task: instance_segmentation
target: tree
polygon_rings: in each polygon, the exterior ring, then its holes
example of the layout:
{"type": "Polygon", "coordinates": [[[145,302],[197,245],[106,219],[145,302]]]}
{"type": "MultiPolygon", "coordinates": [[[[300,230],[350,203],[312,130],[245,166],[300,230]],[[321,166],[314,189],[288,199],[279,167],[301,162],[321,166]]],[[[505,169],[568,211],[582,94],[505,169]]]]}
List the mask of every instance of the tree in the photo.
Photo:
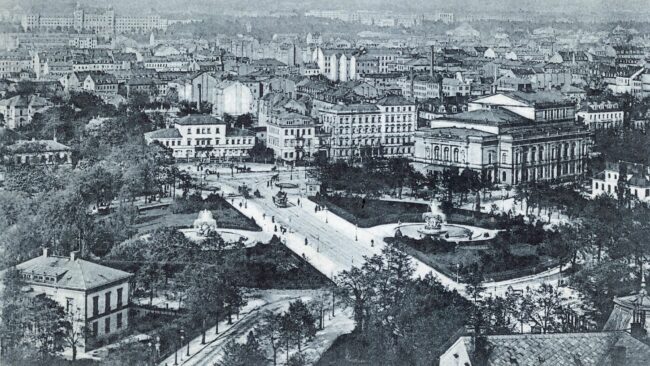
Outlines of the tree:
{"type": "Polygon", "coordinates": [[[224,348],[224,353],[222,359],[217,364],[220,366],[240,366],[263,365],[267,362],[266,356],[255,336],[252,330],[247,334],[247,340],[245,344],[240,344],[232,340],[228,342],[224,348]]]}
{"type": "Polygon", "coordinates": [[[283,346],[282,315],[273,313],[269,311],[264,313],[262,320],[261,325],[256,328],[256,332],[262,342],[270,347],[273,353],[273,365],[277,366],[277,356],[278,350],[283,346]]]}
{"type": "MultiPolygon", "coordinates": [[[[213,317],[215,324],[215,331],[218,335],[219,330],[218,323],[224,307],[224,289],[223,274],[216,266],[210,265],[194,268],[191,277],[195,279],[188,288],[186,294],[186,303],[190,314],[203,322],[209,317],[213,317]]],[[[205,328],[203,328],[203,336],[205,339],[205,328]]]]}
{"type": "Polygon", "coordinates": [[[85,340],[88,333],[88,329],[83,325],[85,320],[81,315],[81,311],[78,307],[75,311],[69,311],[66,315],[66,322],[71,325],[66,329],[64,336],[64,344],[72,350],[72,361],[75,361],[77,357],[77,348],[83,344],[85,340]]]}
{"type": "Polygon", "coordinates": [[[522,302],[523,312],[524,316],[532,326],[537,328],[543,333],[547,333],[558,332],[562,330],[561,324],[562,316],[562,303],[563,299],[558,290],[551,285],[545,284],[541,284],[538,288],[526,290],[522,302]]]}
{"type": "Polygon", "coordinates": [[[298,352],[301,352],[303,339],[312,339],[316,332],[315,320],[308,307],[302,300],[299,299],[290,303],[288,311],[286,314],[288,317],[285,321],[285,326],[288,326],[288,334],[296,341],[298,352]]]}
{"type": "Polygon", "coordinates": [[[62,351],[65,343],[65,335],[71,329],[71,324],[67,321],[65,310],[55,301],[44,295],[38,295],[28,300],[28,308],[24,310],[27,314],[26,319],[27,329],[23,339],[23,352],[30,348],[36,351],[39,357],[45,358],[52,356],[62,351]]]}
{"type": "Polygon", "coordinates": [[[136,281],[145,287],[145,288],[149,293],[149,304],[152,305],[153,299],[155,295],[157,289],[165,282],[165,278],[163,270],[159,263],[151,262],[145,264],[140,268],[136,274],[136,281]]]}

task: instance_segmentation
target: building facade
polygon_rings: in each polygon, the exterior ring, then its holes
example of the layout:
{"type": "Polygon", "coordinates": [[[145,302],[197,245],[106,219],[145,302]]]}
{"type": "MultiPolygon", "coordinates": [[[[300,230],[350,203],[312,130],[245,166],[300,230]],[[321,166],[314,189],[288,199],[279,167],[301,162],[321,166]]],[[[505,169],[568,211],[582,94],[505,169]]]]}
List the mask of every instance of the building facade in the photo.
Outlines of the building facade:
{"type": "MultiPolygon", "coordinates": [[[[130,281],[132,274],[84,260],[76,257],[76,253],[72,252],[69,257],[51,256],[46,248],[41,256],[31,259],[15,266],[25,284],[27,293],[42,294],[59,303],[72,318],[74,327],[79,331],[86,328],[91,332],[88,336],[101,338],[121,331],[127,328],[129,324],[128,310],[130,302],[130,281]]],[[[87,337],[80,346],[83,352],[87,337]]]]}
{"type": "Polygon", "coordinates": [[[326,150],[330,159],[339,160],[345,160],[370,156],[397,157],[411,156],[413,152],[413,138],[417,124],[417,109],[415,103],[411,102],[400,96],[388,96],[378,100],[376,104],[337,104],[320,110],[319,116],[323,131],[327,136],[326,150]]]}
{"type": "Polygon", "coordinates": [[[255,142],[255,135],[247,130],[234,129],[230,130],[222,120],[210,115],[189,115],[176,121],[173,128],[157,130],[145,134],[145,140],[149,143],[157,142],[163,146],[172,150],[172,155],[178,159],[203,159],[234,160],[247,157],[255,142]]]}
{"type": "Polygon", "coordinates": [[[313,157],[319,146],[317,134],[317,126],[315,121],[311,118],[297,113],[288,112],[277,114],[271,114],[267,122],[267,134],[266,141],[267,147],[273,149],[276,159],[288,162],[300,160],[308,160],[313,157]]]}
{"type": "Polygon", "coordinates": [[[623,126],[624,118],[624,111],[619,107],[618,103],[606,101],[608,102],[596,103],[586,103],[576,114],[576,118],[578,121],[583,123],[593,130],[608,129],[618,129],[623,126]]]}
{"type": "Polygon", "coordinates": [[[492,181],[514,185],[530,181],[573,179],[584,175],[592,141],[592,133],[584,127],[576,125],[573,119],[576,105],[556,93],[518,93],[498,94],[477,99],[469,104],[469,111],[444,118],[433,120],[430,128],[419,129],[415,136],[415,149],[414,160],[426,164],[427,170],[440,171],[446,168],[470,169],[480,172],[492,181]]]}

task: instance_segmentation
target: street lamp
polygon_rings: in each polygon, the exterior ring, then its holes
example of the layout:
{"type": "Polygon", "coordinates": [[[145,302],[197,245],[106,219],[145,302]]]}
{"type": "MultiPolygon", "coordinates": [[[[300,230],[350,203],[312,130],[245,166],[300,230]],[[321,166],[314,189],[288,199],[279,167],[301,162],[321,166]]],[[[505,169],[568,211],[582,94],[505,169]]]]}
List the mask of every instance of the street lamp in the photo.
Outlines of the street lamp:
{"type": "Polygon", "coordinates": [[[355,223],[355,241],[358,241],[358,225],[359,224],[355,223]]]}
{"type": "Polygon", "coordinates": [[[160,347],[161,345],[160,336],[156,336],[155,350],[154,359],[154,365],[157,360],[160,354],[160,347]]]}
{"type": "Polygon", "coordinates": [[[180,332],[181,333],[180,337],[181,343],[180,342],[181,348],[181,360],[182,358],[182,346],[185,338],[184,333],[185,333],[183,329],[181,329],[180,332]]]}
{"type": "Polygon", "coordinates": [[[190,355],[190,340],[188,336],[188,340],[187,349],[186,356],[189,357],[190,355]]]}

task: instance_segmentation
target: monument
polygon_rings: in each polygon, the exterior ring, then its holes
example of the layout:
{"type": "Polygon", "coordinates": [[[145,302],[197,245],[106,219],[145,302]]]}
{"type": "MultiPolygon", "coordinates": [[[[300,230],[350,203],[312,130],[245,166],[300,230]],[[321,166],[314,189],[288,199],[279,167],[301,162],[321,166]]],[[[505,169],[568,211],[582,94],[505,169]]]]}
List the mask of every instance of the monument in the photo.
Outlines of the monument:
{"type": "Polygon", "coordinates": [[[429,205],[430,212],[425,212],[422,216],[425,222],[424,227],[417,230],[421,235],[432,236],[439,236],[445,234],[448,230],[442,226],[445,224],[446,219],[445,215],[440,208],[438,203],[433,199],[429,205]]]}
{"type": "Polygon", "coordinates": [[[194,221],[193,226],[195,230],[196,228],[201,235],[205,236],[211,231],[216,231],[217,225],[216,219],[214,219],[211,210],[203,210],[199,212],[198,218],[194,221]]]}

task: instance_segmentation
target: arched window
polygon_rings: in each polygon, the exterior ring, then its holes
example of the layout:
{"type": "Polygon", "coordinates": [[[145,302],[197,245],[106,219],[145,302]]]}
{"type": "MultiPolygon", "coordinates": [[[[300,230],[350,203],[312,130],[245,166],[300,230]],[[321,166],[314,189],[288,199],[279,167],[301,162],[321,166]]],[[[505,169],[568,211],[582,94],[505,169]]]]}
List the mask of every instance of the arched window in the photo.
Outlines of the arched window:
{"type": "Polygon", "coordinates": [[[540,161],[544,160],[543,157],[544,149],[543,147],[539,147],[538,156],[538,160],[540,161]]]}
{"type": "Polygon", "coordinates": [[[534,148],[531,148],[530,153],[530,162],[535,162],[536,158],[536,148],[532,147],[534,148]]]}
{"type": "Polygon", "coordinates": [[[502,177],[501,181],[504,182],[506,181],[507,175],[505,171],[502,172],[502,177]]]}
{"type": "Polygon", "coordinates": [[[440,148],[439,146],[435,146],[434,149],[434,158],[435,160],[439,160],[440,158],[440,148]]]}
{"type": "Polygon", "coordinates": [[[458,148],[454,148],[453,153],[453,158],[454,162],[458,162],[459,160],[459,150],[458,148]]]}
{"type": "Polygon", "coordinates": [[[449,159],[449,147],[445,147],[443,151],[443,157],[445,161],[448,161],[449,159]]]}

